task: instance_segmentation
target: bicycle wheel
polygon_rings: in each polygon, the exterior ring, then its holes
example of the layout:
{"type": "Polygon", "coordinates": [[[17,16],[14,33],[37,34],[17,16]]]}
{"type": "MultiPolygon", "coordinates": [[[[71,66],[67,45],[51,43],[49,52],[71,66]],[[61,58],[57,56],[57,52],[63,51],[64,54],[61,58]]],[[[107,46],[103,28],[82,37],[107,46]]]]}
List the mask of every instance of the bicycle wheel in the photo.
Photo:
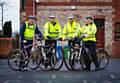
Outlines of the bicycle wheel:
{"type": "Polygon", "coordinates": [[[82,70],[82,66],[84,64],[80,61],[82,61],[81,54],[79,57],[80,52],[79,54],[79,50],[73,50],[75,51],[70,54],[69,63],[71,68],[76,71],[82,70]]]}
{"type": "Polygon", "coordinates": [[[14,49],[10,52],[10,53],[7,59],[8,59],[8,66],[13,70],[18,70],[19,68],[20,63],[20,59],[21,55],[20,54],[20,50],[14,49]]]}
{"type": "Polygon", "coordinates": [[[64,55],[63,60],[65,65],[68,70],[72,70],[72,69],[69,63],[70,55],[72,53],[68,47],[66,50],[66,52],[64,52],[64,55]],[[66,56],[67,54],[67,58],[66,56]]]}
{"type": "Polygon", "coordinates": [[[107,52],[102,48],[98,48],[100,49],[97,49],[97,53],[98,61],[100,69],[104,69],[108,66],[109,62],[109,56],[107,52]]]}
{"type": "Polygon", "coordinates": [[[29,60],[28,65],[28,67],[33,70],[36,70],[38,67],[38,63],[40,56],[41,53],[38,51],[37,52],[37,48],[31,55],[31,57],[30,55],[28,62],[29,60]]]}
{"type": "Polygon", "coordinates": [[[54,68],[56,64],[57,58],[55,52],[52,51],[51,53],[51,57],[49,57],[51,58],[47,57],[46,60],[44,56],[47,56],[45,55],[49,56],[47,55],[49,54],[43,53],[45,52],[41,53],[39,60],[38,64],[39,62],[39,68],[42,70],[50,70],[54,69],[54,68]],[[46,64],[49,64],[47,67],[46,64]]]}
{"type": "Polygon", "coordinates": [[[56,56],[56,65],[54,66],[54,70],[60,70],[63,64],[63,55],[61,53],[61,56],[60,56],[56,54],[57,58],[56,56]]]}
{"type": "MultiPolygon", "coordinates": [[[[88,59],[90,55],[89,52],[87,54],[86,51],[83,49],[82,48],[80,55],[80,63],[82,70],[86,69],[86,64],[85,59],[86,61],[86,56],[89,56],[87,57],[88,59]]],[[[87,51],[87,48],[86,49],[87,51]]]]}

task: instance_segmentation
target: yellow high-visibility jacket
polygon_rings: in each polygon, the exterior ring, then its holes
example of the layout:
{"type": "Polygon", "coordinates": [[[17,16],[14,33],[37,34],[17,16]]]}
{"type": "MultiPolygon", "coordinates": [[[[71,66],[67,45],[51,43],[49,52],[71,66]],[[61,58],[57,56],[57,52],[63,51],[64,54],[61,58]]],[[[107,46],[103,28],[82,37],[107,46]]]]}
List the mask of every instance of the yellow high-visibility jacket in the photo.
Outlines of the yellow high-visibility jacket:
{"type": "Polygon", "coordinates": [[[29,25],[27,21],[26,23],[26,28],[24,34],[25,39],[32,40],[34,36],[36,27],[35,25],[29,25]]]}
{"type": "Polygon", "coordinates": [[[61,23],[56,22],[56,25],[54,25],[50,22],[47,22],[44,26],[44,36],[46,40],[48,35],[49,36],[53,38],[61,38],[62,36],[62,30],[60,24],[61,23]]]}
{"type": "Polygon", "coordinates": [[[74,21],[73,21],[72,26],[69,21],[68,23],[64,25],[63,32],[63,36],[62,37],[63,39],[67,38],[71,38],[75,36],[78,36],[79,28],[80,28],[80,24],[78,22],[74,21]]]}
{"type": "Polygon", "coordinates": [[[91,23],[93,24],[88,24],[83,26],[82,29],[82,31],[81,31],[83,35],[86,34],[88,34],[88,37],[87,38],[83,38],[83,41],[95,41],[96,43],[96,36],[97,28],[95,24],[96,23],[91,23]]]}

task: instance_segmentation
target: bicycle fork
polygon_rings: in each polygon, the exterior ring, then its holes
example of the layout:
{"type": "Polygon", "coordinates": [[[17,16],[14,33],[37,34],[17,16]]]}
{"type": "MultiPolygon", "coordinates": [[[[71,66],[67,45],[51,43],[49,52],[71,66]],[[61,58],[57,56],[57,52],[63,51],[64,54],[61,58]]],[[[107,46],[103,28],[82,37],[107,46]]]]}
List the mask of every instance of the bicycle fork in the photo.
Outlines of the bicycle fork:
{"type": "Polygon", "coordinates": [[[81,47],[79,51],[78,60],[79,60],[82,67],[83,68],[87,67],[86,66],[84,60],[84,58],[83,53],[84,55],[83,47],[81,47]]]}

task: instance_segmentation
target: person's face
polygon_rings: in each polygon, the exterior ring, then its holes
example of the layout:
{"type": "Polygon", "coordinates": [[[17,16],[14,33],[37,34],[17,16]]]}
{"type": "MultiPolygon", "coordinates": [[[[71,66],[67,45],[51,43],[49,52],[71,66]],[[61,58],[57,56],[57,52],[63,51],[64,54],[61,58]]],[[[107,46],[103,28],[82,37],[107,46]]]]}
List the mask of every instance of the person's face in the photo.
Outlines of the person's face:
{"type": "Polygon", "coordinates": [[[71,23],[76,19],[73,18],[69,18],[69,22],[71,23]]]}
{"type": "Polygon", "coordinates": [[[51,17],[49,18],[50,22],[56,22],[56,18],[55,17],[51,17]]]}
{"type": "Polygon", "coordinates": [[[28,22],[31,26],[32,25],[35,23],[35,19],[29,19],[28,22]]]}
{"type": "Polygon", "coordinates": [[[86,19],[85,22],[87,24],[89,24],[93,21],[90,19],[86,19]]]}

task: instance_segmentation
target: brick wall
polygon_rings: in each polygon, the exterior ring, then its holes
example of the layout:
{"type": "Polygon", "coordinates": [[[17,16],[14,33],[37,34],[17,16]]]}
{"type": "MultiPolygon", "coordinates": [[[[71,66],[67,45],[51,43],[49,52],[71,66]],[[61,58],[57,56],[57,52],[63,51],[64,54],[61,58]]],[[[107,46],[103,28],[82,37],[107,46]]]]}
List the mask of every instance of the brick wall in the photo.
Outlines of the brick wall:
{"type": "Polygon", "coordinates": [[[60,1],[56,0],[39,0],[42,2],[111,2],[113,0],[58,0],[60,1]]]}
{"type": "MultiPolygon", "coordinates": [[[[119,51],[116,51],[116,49],[120,49],[118,46],[120,42],[118,42],[114,41],[114,22],[116,21],[120,21],[120,7],[119,9],[120,1],[118,0],[64,0],[64,1],[69,3],[66,3],[62,2],[63,0],[58,0],[60,1],[56,0],[41,0],[41,2],[37,4],[37,8],[36,12],[37,10],[38,25],[40,26],[40,30],[43,31],[43,26],[46,21],[48,21],[48,18],[47,18],[50,13],[55,13],[57,15],[60,22],[62,26],[63,28],[63,26],[66,22],[66,18],[69,13],[73,13],[81,15],[83,17],[87,15],[101,16],[105,16],[105,48],[109,53],[110,55],[114,55],[111,57],[116,57],[116,56],[120,57],[120,55],[119,51]],[[72,5],[76,5],[77,9],[77,10],[72,11],[71,8],[72,5]],[[52,3],[54,2],[60,2],[62,3],[52,3]],[[116,5],[116,4],[119,6],[118,8],[116,5]],[[72,3],[69,1],[73,1],[72,3]],[[42,2],[44,3],[41,3],[42,2]],[[84,3],[81,3],[82,2],[84,3]],[[96,3],[93,3],[94,2],[96,3]],[[101,3],[98,3],[99,2],[101,3]]],[[[33,7],[32,0],[27,0],[26,15],[27,16],[33,14],[33,7]]]]}
{"type": "Polygon", "coordinates": [[[13,43],[14,39],[12,38],[0,38],[0,58],[6,58],[12,49],[13,47],[13,43]]]}
{"type": "MultiPolygon", "coordinates": [[[[116,57],[120,57],[120,41],[115,41],[115,37],[114,39],[115,35],[115,28],[114,26],[113,29],[113,42],[112,53],[114,56],[114,57],[118,58],[116,57]]],[[[113,7],[115,10],[114,14],[115,14],[114,18],[112,19],[114,20],[113,25],[115,26],[115,22],[120,22],[120,0],[113,0],[113,7]]]]}
{"type": "Polygon", "coordinates": [[[72,13],[77,14],[84,18],[86,16],[90,15],[94,16],[98,16],[98,17],[98,18],[102,18],[104,17],[99,17],[99,16],[104,16],[105,18],[105,48],[109,53],[110,54],[112,55],[112,41],[111,43],[112,39],[112,26],[113,28],[112,23],[112,19],[111,17],[113,16],[112,13],[113,10],[111,6],[106,6],[102,7],[94,6],[95,7],[91,6],[87,7],[88,6],[81,7],[83,6],[77,6],[77,9],[75,10],[71,10],[71,6],[52,6],[54,7],[50,6],[37,6],[37,12],[38,24],[41,28],[40,29],[42,32],[43,30],[44,23],[48,21],[48,16],[52,13],[56,14],[56,15],[62,26],[62,29],[64,25],[67,21],[67,17],[69,13],[72,13]]]}
{"type": "Polygon", "coordinates": [[[35,15],[35,0],[26,0],[26,12],[25,10],[26,14],[26,18],[30,15],[35,15]]]}

